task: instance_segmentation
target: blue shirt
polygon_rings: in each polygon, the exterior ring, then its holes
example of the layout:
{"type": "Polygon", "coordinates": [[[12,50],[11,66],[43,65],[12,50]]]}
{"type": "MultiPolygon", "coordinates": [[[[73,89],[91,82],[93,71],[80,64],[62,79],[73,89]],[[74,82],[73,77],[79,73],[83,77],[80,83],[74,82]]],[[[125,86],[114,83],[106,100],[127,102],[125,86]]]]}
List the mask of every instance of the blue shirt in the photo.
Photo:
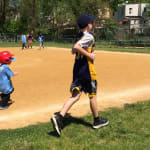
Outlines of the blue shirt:
{"type": "Polygon", "coordinates": [[[12,92],[13,90],[13,86],[11,80],[11,76],[14,76],[14,74],[10,69],[8,66],[9,65],[3,64],[1,65],[0,66],[0,91],[4,94],[8,94],[12,92]]]}
{"type": "Polygon", "coordinates": [[[23,35],[21,37],[22,42],[25,43],[27,42],[26,37],[27,36],[23,35]]]}
{"type": "Polygon", "coordinates": [[[39,41],[42,42],[43,42],[43,36],[39,36],[39,41]]]}

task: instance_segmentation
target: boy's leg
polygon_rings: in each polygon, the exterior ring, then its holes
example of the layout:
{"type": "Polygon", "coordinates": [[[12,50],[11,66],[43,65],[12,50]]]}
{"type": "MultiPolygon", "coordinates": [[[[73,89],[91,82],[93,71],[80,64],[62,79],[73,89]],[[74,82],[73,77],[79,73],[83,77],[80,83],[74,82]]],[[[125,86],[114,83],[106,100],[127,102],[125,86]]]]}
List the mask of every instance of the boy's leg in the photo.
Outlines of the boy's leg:
{"type": "Polygon", "coordinates": [[[78,101],[81,95],[79,91],[75,90],[74,90],[71,98],[68,99],[70,100],[67,100],[60,112],[60,114],[64,117],[66,113],[67,113],[74,103],[78,101]]]}
{"type": "Polygon", "coordinates": [[[22,51],[24,48],[24,42],[22,45],[22,51]]]}
{"type": "Polygon", "coordinates": [[[2,101],[1,105],[2,107],[7,105],[9,100],[10,100],[10,94],[3,94],[1,95],[2,101]]]}
{"type": "Polygon", "coordinates": [[[40,50],[42,46],[42,42],[40,42],[40,50]]]}
{"type": "Polygon", "coordinates": [[[0,94],[0,107],[1,105],[2,99],[1,95],[3,94],[0,94]]]}
{"type": "Polygon", "coordinates": [[[93,128],[99,128],[108,124],[109,123],[108,119],[105,119],[98,116],[97,99],[96,101],[97,86],[97,81],[95,80],[91,80],[93,81],[87,82],[86,81],[87,85],[85,83],[85,88],[87,93],[88,93],[90,101],[90,107],[93,115],[94,121],[93,128]]]}
{"type": "Polygon", "coordinates": [[[26,42],[25,44],[25,48],[27,49],[26,42]]]}
{"type": "Polygon", "coordinates": [[[97,104],[96,96],[91,97],[89,98],[90,100],[90,108],[92,112],[94,118],[97,118],[98,117],[98,113],[97,104]]]}
{"type": "Polygon", "coordinates": [[[94,121],[93,126],[93,128],[98,128],[108,125],[109,123],[108,119],[99,117],[98,114],[98,110],[97,105],[96,96],[91,97],[89,98],[90,100],[90,107],[93,114],[94,121]]]}
{"type": "Polygon", "coordinates": [[[51,118],[52,123],[54,128],[59,136],[60,136],[63,125],[63,118],[65,115],[69,110],[73,104],[79,100],[81,93],[80,95],[79,91],[75,90],[73,93],[71,98],[69,98],[68,102],[67,100],[63,107],[59,114],[58,114],[51,118]]]}
{"type": "Polygon", "coordinates": [[[32,40],[30,44],[31,44],[30,47],[31,45],[31,50],[32,48],[32,40]]]}
{"type": "Polygon", "coordinates": [[[1,100],[2,98],[1,105],[0,109],[8,109],[8,102],[10,99],[10,94],[1,94],[1,100]]]}

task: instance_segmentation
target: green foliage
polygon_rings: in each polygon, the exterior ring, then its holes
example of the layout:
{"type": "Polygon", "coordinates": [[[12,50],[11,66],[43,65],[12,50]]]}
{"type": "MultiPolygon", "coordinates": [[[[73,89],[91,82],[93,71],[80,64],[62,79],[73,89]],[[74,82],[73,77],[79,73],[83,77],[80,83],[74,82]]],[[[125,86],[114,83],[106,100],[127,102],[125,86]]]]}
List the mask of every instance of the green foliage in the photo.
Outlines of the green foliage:
{"type": "Polygon", "coordinates": [[[149,3],[149,0],[128,0],[129,3],[149,3]]]}
{"type": "Polygon", "coordinates": [[[32,0],[23,0],[21,1],[20,10],[20,19],[22,26],[27,26],[28,30],[29,31],[33,30],[34,31],[35,29],[39,24],[40,9],[39,7],[40,1],[32,0]]]}
{"type": "Polygon", "coordinates": [[[107,40],[113,39],[117,31],[117,26],[118,26],[117,22],[115,22],[110,19],[106,19],[104,24],[101,30],[100,31],[100,38],[107,40]]]}
{"type": "Polygon", "coordinates": [[[100,9],[104,9],[105,2],[102,1],[104,0],[81,0],[83,1],[78,0],[74,1],[75,0],[69,0],[69,4],[72,9],[73,13],[76,17],[76,19],[79,15],[84,14],[88,14],[97,16],[98,14],[98,10],[100,9]]]}
{"type": "Polygon", "coordinates": [[[111,11],[117,11],[118,5],[119,4],[121,4],[125,2],[125,0],[108,0],[107,2],[109,7],[113,10],[111,11]]]}
{"type": "Polygon", "coordinates": [[[49,29],[57,30],[55,34],[58,36],[62,33],[63,28],[62,27],[69,25],[69,26],[76,25],[76,20],[80,14],[84,13],[87,14],[98,16],[98,9],[104,9],[105,2],[102,0],[75,0],[77,1],[71,0],[66,1],[64,0],[37,0],[39,1],[33,0],[5,0],[7,1],[1,0],[4,3],[0,3],[0,8],[3,8],[5,5],[5,9],[0,9],[1,10],[3,10],[2,15],[1,17],[0,15],[0,20],[2,20],[0,26],[3,26],[3,31],[6,32],[10,32],[15,31],[19,33],[22,31],[23,32],[28,32],[32,30],[36,32],[44,31],[43,32],[47,34],[49,29]],[[16,23],[11,21],[13,20],[17,21],[18,25],[16,31],[14,28],[14,24],[16,23]],[[5,22],[3,18],[7,18],[5,22]],[[9,29],[6,28],[9,26],[9,29]]]}
{"type": "Polygon", "coordinates": [[[6,31],[6,32],[11,33],[18,33],[20,26],[20,21],[18,20],[11,19],[7,21],[5,25],[6,31]]]}
{"type": "MultiPolygon", "coordinates": [[[[99,18],[104,18],[106,8],[110,8],[110,12],[113,12],[117,10],[118,6],[118,4],[125,2],[125,0],[81,0],[45,0],[0,0],[0,32],[6,33],[5,32],[11,33],[9,32],[23,33],[21,32],[27,33],[33,30],[35,35],[36,35],[40,32],[44,32],[42,33],[46,34],[50,33],[53,38],[57,39],[61,39],[66,28],[75,28],[76,26],[76,21],[80,14],[87,14],[96,16],[98,18],[97,22],[101,22],[99,18]]],[[[115,31],[114,26],[113,24],[109,23],[110,25],[108,26],[113,26],[111,31],[110,27],[106,27],[105,29],[104,36],[106,40],[110,35],[111,38],[115,31]]],[[[150,0],[129,0],[129,3],[137,2],[137,3],[141,2],[145,2],[150,3],[150,0]]],[[[107,19],[106,22],[108,22],[107,19]]]]}
{"type": "MultiPolygon", "coordinates": [[[[1,0],[0,3],[0,32],[7,32],[15,30],[16,29],[14,29],[12,24],[15,24],[16,19],[18,22],[17,17],[17,13],[18,15],[20,1],[16,0],[1,0]],[[8,28],[10,29],[7,31],[7,29],[8,25],[10,28],[11,24],[13,29],[8,28]]],[[[17,26],[16,24],[15,26],[17,26]]]]}
{"type": "Polygon", "coordinates": [[[59,39],[62,37],[59,35],[63,35],[60,33],[62,33],[64,28],[62,27],[65,26],[72,26],[75,22],[75,16],[74,16],[70,7],[67,3],[65,3],[62,1],[57,1],[59,2],[55,3],[55,7],[52,10],[53,19],[54,19],[53,23],[51,27],[54,30],[52,31],[57,31],[54,33],[58,40],[59,39]],[[56,29],[58,30],[55,30],[56,29]]]}

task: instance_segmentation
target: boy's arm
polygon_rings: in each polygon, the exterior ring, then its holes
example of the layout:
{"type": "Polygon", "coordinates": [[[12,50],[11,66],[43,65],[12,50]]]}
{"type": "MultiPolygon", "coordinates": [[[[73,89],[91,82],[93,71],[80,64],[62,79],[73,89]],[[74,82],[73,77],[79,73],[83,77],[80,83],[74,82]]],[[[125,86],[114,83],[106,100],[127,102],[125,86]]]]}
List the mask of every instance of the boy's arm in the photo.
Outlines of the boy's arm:
{"type": "Polygon", "coordinates": [[[10,68],[6,68],[5,71],[8,77],[9,76],[10,77],[15,76],[19,73],[17,72],[10,71],[12,70],[10,68]]]}
{"type": "Polygon", "coordinates": [[[76,42],[73,47],[73,49],[77,50],[78,51],[83,55],[84,55],[89,58],[89,59],[94,60],[96,56],[95,52],[89,53],[83,48],[78,44],[76,42]]]}
{"type": "Polygon", "coordinates": [[[15,75],[14,74],[9,68],[6,68],[5,71],[7,75],[7,76],[11,77],[15,75]]]}

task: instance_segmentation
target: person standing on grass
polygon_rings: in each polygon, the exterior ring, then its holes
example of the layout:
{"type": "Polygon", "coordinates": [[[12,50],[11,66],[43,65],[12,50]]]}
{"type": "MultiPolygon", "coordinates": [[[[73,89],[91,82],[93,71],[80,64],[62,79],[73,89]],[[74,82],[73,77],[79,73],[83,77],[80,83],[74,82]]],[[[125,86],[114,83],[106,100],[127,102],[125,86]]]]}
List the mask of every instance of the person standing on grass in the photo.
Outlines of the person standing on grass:
{"type": "Polygon", "coordinates": [[[40,33],[39,38],[40,46],[40,50],[42,46],[44,49],[44,38],[42,34],[43,33],[40,33]]]}
{"type": "Polygon", "coordinates": [[[0,110],[4,109],[8,109],[9,103],[10,102],[12,102],[10,98],[10,96],[14,90],[14,88],[12,84],[11,77],[16,75],[19,73],[13,73],[10,69],[8,65],[10,65],[12,61],[14,61],[17,59],[12,56],[15,56],[8,51],[3,51],[1,52],[0,53],[0,65],[1,63],[0,68],[0,89],[1,95],[0,110]]]}
{"type": "Polygon", "coordinates": [[[72,52],[75,54],[75,60],[73,72],[73,79],[70,90],[72,94],[71,98],[68,99],[65,103],[60,112],[54,115],[51,119],[54,129],[60,137],[63,126],[63,121],[64,117],[68,111],[69,111],[73,104],[77,102],[80,98],[81,94],[82,91],[88,95],[90,102],[90,106],[93,116],[94,119],[93,128],[99,128],[108,124],[109,123],[108,119],[103,118],[98,116],[98,111],[96,98],[97,88],[97,78],[95,69],[94,64],[95,57],[96,55],[93,49],[94,43],[94,38],[92,34],[90,33],[93,27],[93,23],[95,19],[95,17],[93,16],[89,16],[85,14],[83,14],[78,18],[77,23],[80,29],[80,33],[77,35],[76,42],[73,46],[72,52]]]}
{"type": "Polygon", "coordinates": [[[22,51],[25,47],[27,49],[26,43],[27,43],[26,35],[22,34],[21,37],[22,49],[22,51]]]}

